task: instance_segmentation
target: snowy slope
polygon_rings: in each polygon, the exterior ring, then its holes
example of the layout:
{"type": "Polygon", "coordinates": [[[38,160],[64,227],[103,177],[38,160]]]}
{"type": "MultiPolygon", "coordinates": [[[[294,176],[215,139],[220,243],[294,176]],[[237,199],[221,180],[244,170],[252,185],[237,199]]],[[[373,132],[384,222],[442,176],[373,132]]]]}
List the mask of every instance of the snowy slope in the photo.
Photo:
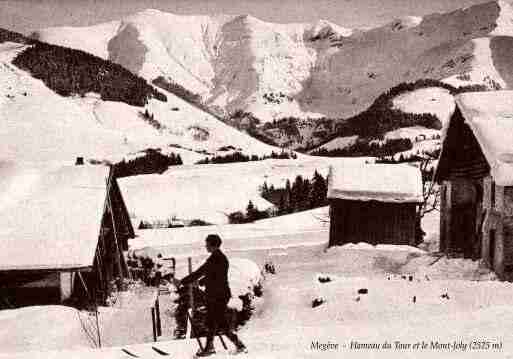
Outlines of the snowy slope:
{"type": "MultiPolygon", "coordinates": [[[[429,113],[434,115],[441,121],[442,125],[447,124],[455,109],[455,100],[448,90],[437,87],[428,87],[404,93],[393,99],[393,107],[407,113],[429,113]]],[[[386,139],[402,138],[409,138],[413,144],[413,149],[403,152],[403,155],[408,156],[424,152],[432,153],[436,150],[441,148],[441,131],[438,130],[425,128],[421,126],[416,126],[412,127],[404,128],[389,132],[385,136],[386,139]]],[[[394,157],[398,158],[399,154],[394,157]]]]}
{"type": "Polygon", "coordinates": [[[118,63],[150,80],[160,76],[170,79],[201,95],[207,104],[228,113],[241,109],[253,113],[264,121],[285,116],[316,117],[320,115],[346,117],[362,111],[383,91],[401,82],[425,78],[444,79],[453,84],[483,83],[492,88],[507,88],[513,81],[510,64],[513,10],[507,2],[500,0],[481,4],[449,13],[428,15],[422,18],[413,16],[401,18],[381,27],[364,31],[347,29],[323,20],[310,24],[277,24],[262,21],[249,15],[233,16],[181,16],[150,9],[113,22],[82,28],[52,28],[39,30],[33,35],[42,40],[84,50],[118,63]]]}
{"type": "Polygon", "coordinates": [[[484,83],[493,89],[495,82],[502,86],[511,86],[505,79],[507,72],[494,66],[512,57],[509,51],[500,51],[492,46],[499,33],[508,38],[513,35],[510,24],[513,17],[513,12],[510,5],[503,1],[484,3],[449,13],[428,15],[420,20],[397,26],[397,22],[348,38],[341,49],[332,55],[329,62],[320,71],[313,73],[308,88],[304,92],[305,99],[311,100],[305,109],[321,108],[328,113],[355,114],[368,106],[384,90],[404,81],[411,82],[421,78],[445,79],[460,75],[464,80],[469,73],[470,80],[464,83],[484,83]]]}
{"type": "Polygon", "coordinates": [[[18,351],[23,348],[27,350],[39,350],[43,351],[52,350],[58,350],[82,348],[91,348],[91,340],[81,326],[79,312],[74,308],[54,305],[56,306],[31,306],[18,309],[4,310],[0,311],[0,321],[2,329],[0,332],[0,353],[10,353],[18,351]],[[44,335],[41,335],[41,328],[45,328],[44,335]],[[53,323],[49,327],[48,323],[53,323]]]}
{"type": "Polygon", "coordinates": [[[9,42],[0,44],[0,118],[3,124],[0,129],[0,152],[3,158],[21,161],[58,161],[73,162],[78,155],[90,159],[117,161],[147,148],[162,148],[163,152],[179,152],[186,163],[192,163],[206,156],[199,151],[214,153],[222,146],[233,146],[248,154],[264,155],[279,149],[266,145],[226,125],[219,120],[171,94],[166,93],[169,101],[150,100],[146,108],[161,125],[159,130],[143,119],[142,114],[145,108],[131,106],[120,102],[102,101],[95,93],[90,93],[83,97],[62,97],[51,90],[41,81],[20,70],[11,64],[12,59],[27,46],[9,42]]]}
{"type": "Polygon", "coordinates": [[[110,157],[117,153],[128,152],[123,146],[121,133],[116,134],[100,126],[94,118],[93,114],[82,110],[75,102],[57,95],[49,89],[40,81],[33,79],[30,75],[19,70],[10,64],[10,60],[22,49],[23,45],[7,43],[0,45],[0,77],[2,84],[0,91],[0,117],[3,125],[0,129],[1,144],[0,149],[3,158],[22,160],[64,160],[73,161],[76,156],[99,158],[110,157]]]}
{"type": "Polygon", "coordinates": [[[447,123],[455,108],[455,102],[454,97],[448,90],[437,87],[429,87],[415,90],[411,92],[404,93],[393,99],[393,107],[407,113],[430,113],[436,116],[443,124],[447,123]]]}
{"type": "MultiPolygon", "coordinates": [[[[247,358],[412,358],[509,358],[513,355],[511,331],[513,320],[513,308],[510,300],[513,290],[511,283],[495,281],[492,274],[477,261],[443,258],[437,261],[437,256],[419,250],[402,246],[373,246],[362,244],[349,245],[325,250],[324,245],[308,246],[300,245],[300,235],[291,233],[286,240],[288,245],[278,249],[272,242],[277,236],[265,238],[267,247],[252,249],[244,236],[228,239],[223,245],[229,258],[246,258],[260,265],[271,260],[277,269],[275,275],[265,274],[263,298],[255,300],[256,308],[250,320],[240,331],[240,337],[250,349],[247,358]],[[490,342],[490,348],[477,350],[469,347],[470,342],[477,339],[490,342]],[[337,344],[322,350],[311,346],[315,342],[337,344]],[[424,349],[413,348],[414,343],[425,341],[428,345],[424,349]],[[312,307],[313,299],[323,300],[320,306],[312,307]],[[364,347],[363,343],[379,345],[379,349],[364,347]],[[390,350],[381,347],[386,340],[391,344],[390,350]],[[395,342],[411,345],[397,349],[395,342]],[[321,283],[319,277],[329,278],[329,282],[321,283]],[[448,347],[431,346],[431,342],[442,344],[448,347]],[[503,344],[492,348],[492,344],[503,344]]],[[[156,358],[160,356],[151,347],[157,348],[176,358],[190,357],[198,347],[193,339],[160,341],[156,343],[143,343],[96,349],[79,349],[80,339],[71,337],[68,343],[70,349],[63,350],[44,329],[30,336],[31,342],[24,345],[31,352],[22,352],[24,344],[13,340],[14,335],[4,336],[6,354],[0,354],[0,358],[119,358],[128,356],[122,349],[140,357],[156,358]],[[38,351],[33,342],[39,342],[44,349],[54,347],[54,351],[38,351]]],[[[180,279],[187,271],[187,259],[177,257],[177,275],[180,279]]],[[[173,255],[186,244],[168,241],[168,252],[173,255]]],[[[219,342],[215,341],[218,358],[230,358],[219,342]]],[[[196,253],[205,253],[203,242],[190,242],[196,253]]],[[[34,318],[24,317],[18,326],[31,328],[34,318]]],[[[207,255],[193,257],[193,267],[197,267],[207,255]]],[[[437,214],[433,211],[433,221],[437,222],[437,214]]]]}
{"type": "Polygon", "coordinates": [[[141,220],[150,221],[165,221],[175,216],[183,220],[201,219],[213,224],[226,224],[228,220],[228,214],[237,211],[245,212],[250,199],[259,210],[270,209],[275,206],[261,197],[259,188],[266,182],[268,186],[272,185],[276,188],[284,188],[288,179],[292,184],[297,175],[311,179],[316,169],[322,176],[327,176],[329,164],[337,165],[343,162],[363,162],[363,159],[311,158],[306,157],[302,159],[294,160],[270,160],[210,165],[179,166],[172,167],[162,175],[144,175],[118,179],[129,210],[133,217],[134,226],[138,226],[141,220]]]}
{"type": "MultiPolygon", "coordinates": [[[[455,99],[448,89],[433,86],[416,89],[412,91],[406,91],[396,96],[391,99],[391,109],[413,114],[431,114],[440,120],[442,125],[448,122],[455,108],[455,99]]],[[[371,142],[384,144],[387,140],[408,139],[414,144],[412,149],[403,153],[406,154],[414,154],[418,152],[427,151],[431,152],[440,146],[440,130],[417,125],[418,126],[401,127],[391,131],[385,132],[382,140],[372,139],[366,139],[371,142]]],[[[346,148],[352,145],[358,140],[358,136],[348,136],[338,137],[314,149],[310,152],[320,149],[333,150],[346,148]]]]}

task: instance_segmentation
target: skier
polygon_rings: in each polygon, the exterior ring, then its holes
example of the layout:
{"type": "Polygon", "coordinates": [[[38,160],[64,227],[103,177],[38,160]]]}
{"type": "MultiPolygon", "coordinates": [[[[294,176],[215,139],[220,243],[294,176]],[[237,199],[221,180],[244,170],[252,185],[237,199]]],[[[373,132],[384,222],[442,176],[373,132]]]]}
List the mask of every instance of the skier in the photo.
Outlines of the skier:
{"type": "Polygon", "coordinates": [[[227,258],[220,249],[222,241],[220,237],[216,234],[209,234],[205,241],[206,249],[210,254],[205,263],[192,273],[180,280],[175,280],[176,287],[189,284],[203,277],[202,282],[205,286],[206,300],[206,323],[208,330],[207,341],[204,350],[198,350],[196,356],[206,356],[215,354],[215,350],[213,344],[213,339],[218,329],[222,329],[224,335],[236,346],[235,354],[244,353],[248,352],[245,345],[240,340],[236,334],[230,330],[226,317],[227,305],[231,297],[231,293],[228,282],[228,271],[229,263],[227,258]]]}

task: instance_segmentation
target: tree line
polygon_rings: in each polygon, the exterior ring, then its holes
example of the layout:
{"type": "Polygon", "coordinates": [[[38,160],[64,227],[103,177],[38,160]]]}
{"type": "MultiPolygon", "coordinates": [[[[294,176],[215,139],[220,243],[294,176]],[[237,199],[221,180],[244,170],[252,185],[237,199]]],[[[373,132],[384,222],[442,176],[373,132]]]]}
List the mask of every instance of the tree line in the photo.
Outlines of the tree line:
{"type": "Polygon", "coordinates": [[[127,161],[125,159],[113,165],[114,172],[114,176],[119,178],[143,174],[162,173],[167,170],[170,166],[181,165],[183,164],[180,154],[171,153],[168,155],[162,154],[159,150],[153,149],[146,150],[144,155],[127,161]]]}
{"type": "Polygon", "coordinates": [[[255,155],[246,155],[239,151],[237,151],[230,154],[222,155],[216,155],[212,157],[207,157],[203,159],[196,162],[196,164],[218,164],[240,162],[258,161],[268,159],[296,159],[297,155],[293,152],[283,151],[279,153],[272,151],[270,155],[265,155],[261,156],[255,155]]]}
{"type": "Polygon", "coordinates": [[[268,186],[266,182],[261,186],[261,196],[265,199],[274,204],[277,208],[277,214],[282,215],[316,208],[324,206],[328,204],[327,199],[327,179],[315,171],[312,179],[304,178],[299,174],[292,183],[287,179],[286,183],[284,188],[276,188],[272,185],[268,186]]]}
{"type": "Polygon", "coordinates": [[[202,106],[201,96],[190,91],[181,85],[166,78],[162,76],[159,76],[152,81],[153,84],[171,93],[184,100],[197,106],[202,106]]]}
{"type": "Polygon", "coordinates": [[[13,42],[25,44],[29,44],[34,42],[34,40],[28,38],[19,33],[11,31],[4,29],[0,29],[0,43],[9,42],[13,42]]]}
{"type": "Polygon", "coordinates": [[[260,188],[260,195],[275,206],[277,210],[271,211],[258,209],[250,199],[245,211],[239,211],[233,212],[228,215],[229,224],[239,224],[248,223],[274,216],[278,216],[316,208],[324,206],[328,204],[327,197],[327,179],[315,171],[312,179],[304,178],[300,175],[297,176],[292,184],[288,178],[284,187],[280,188],[276,188],[271,184],[269,187],[265,181],[260,188]]]}
{"type": "Polygon", "coordinates": [[[167,101],[166,96],[155,89],[142,78],[135,75],[121,66],[110,61],[99,58],[84,51],[48,44],[33,39],[32,45],[16,56],[12,62],[17,67],[28,72],[34,77],[43,81],[45,85],[61,96],[84,95],[91,92],[100,94],[102,100],[123,102],[135,106],[144,106],[150,98],[155,98],[163,102],[167,101]]]}
{"type": "Polygon", "coordinates": [[[370,156],[374,157],[391,156],[396,153],[406,151],[412,149],[413,145],[410,139],[406,138],[400,139],[388,139],[382,143],[378,141],[374,142],[367,139],[358,139],[355,143],[343,148],[338,148],[329,150],[325,148],[321,148],[310,153],[310,154],[315,156],[336,157],[355,157],[370,156]]]}
{"type": "Polygon", "coordinates": [[[356,115],[346,119],[339,119],[335,120],[336,124],[332,133],[320,145],[324,144],[338,137],[343,137],[357,135],[360,137],[366,137],[374,139],[381,139],[385,133],[402,127],[419,126],[423,126],[427,128],[440,129],[442,125],[438,118],[433,114],[425,113],[418,114],[414,113],[406,113],[398,109],[394,108],[393,101],[396,97],[404,93],[409,92],[428,87],[436,87],[446,89],[453,95],[460,94],[460,93],[486,90],[486,86],[482,85],[472,85],[459,87],[455,87],[438,80],[427,79],[423,79],[410,83],[403,82],[397,85],[384,92],[379,96],[375,100],[367,109],[356,115]]]}

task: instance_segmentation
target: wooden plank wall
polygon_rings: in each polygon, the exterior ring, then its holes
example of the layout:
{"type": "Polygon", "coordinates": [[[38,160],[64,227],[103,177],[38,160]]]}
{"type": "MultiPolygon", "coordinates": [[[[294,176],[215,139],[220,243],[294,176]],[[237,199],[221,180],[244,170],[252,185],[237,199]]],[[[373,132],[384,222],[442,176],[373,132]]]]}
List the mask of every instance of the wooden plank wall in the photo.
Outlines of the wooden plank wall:
{"type": "Polygon", "coordinates": [[[351,243],[365,242],[373,244],[398,244],[415,245],[415,228],[417,212],[417,205],[412,203],[386,203],[374,201],[358,201],[334,199],[330,201],[331,226],[330,231],[330,246],[351,243]]]}
{"type": "Polygon", "coordinates": [[[451,118],[447,134],[443,142],[442,152],[436,173],[435,179],[440,185],[442,181],[456,178],[475,179],[481,179],[489,174],[490,167],[485,157],[479,144],[468,125],[464,123],[464,119],[458,107],[451,118]]]}
{"type": "Polygon", "coordinates": [[[503,224],[503,232],[504,266],[508,271],[513,269],[513,202],[513,187],[502,187],[502,191],[498,191],[502,201],[501,205],[501,209],[504,215],[503,224]]]}

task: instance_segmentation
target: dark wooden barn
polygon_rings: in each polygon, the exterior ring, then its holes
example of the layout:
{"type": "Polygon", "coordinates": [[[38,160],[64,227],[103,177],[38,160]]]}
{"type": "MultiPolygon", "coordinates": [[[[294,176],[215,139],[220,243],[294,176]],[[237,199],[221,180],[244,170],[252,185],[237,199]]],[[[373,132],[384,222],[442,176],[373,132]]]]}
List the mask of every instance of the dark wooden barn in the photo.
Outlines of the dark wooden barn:
{"type": "Polygon", "coordinates": [[[419,205],[422,201],[422,185],[420,169],[408,165],[372,164],[358,166],[336,167],[331,167],[328,182],[328,196],[330,207],[330,227],[329,246],[342,245],[348,243],[366,242],[372,244],[391,244],[416,245],[416,231],[419,219],[418,215],[419,205]]]}
{"type": "Polygon", "coordinates": [[[441,188],[440,250],[450,255],[476,259],[481,258],[501,277],[513,269],[513,120],[513,91],[495,91],[494,92],[468,93],[457,96],[455,111],[444,129],[443,143],[435,178],[441,188]]]}
{"type": "Polygon", "coordinates": [[[96,301],[103,302],[113,288],[112,283],[123,279],[128,273],[123,253],[128,249],[128,239],[134,237],[134,231],[118,185],[107,166],[70,166],[48,169],[27,168],[5,163],[0,165],[5,192],[0,194],[0,244],[0,307],[14,307],[38,304],[48,304],[96,301]]]}

